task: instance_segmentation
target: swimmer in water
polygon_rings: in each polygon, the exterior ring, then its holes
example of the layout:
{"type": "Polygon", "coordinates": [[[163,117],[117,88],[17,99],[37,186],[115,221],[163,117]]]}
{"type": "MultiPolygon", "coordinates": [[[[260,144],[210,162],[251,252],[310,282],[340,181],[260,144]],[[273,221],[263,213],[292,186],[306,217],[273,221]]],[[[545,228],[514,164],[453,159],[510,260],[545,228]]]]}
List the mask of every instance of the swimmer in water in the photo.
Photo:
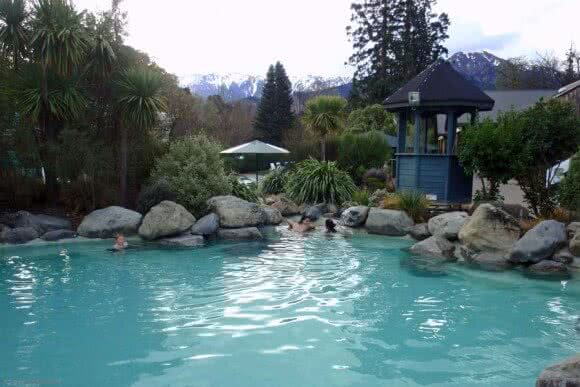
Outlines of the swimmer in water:
{"type": "Polygon", "coordinates": [[[116,240],[114,245],[113,246],[113,250],[120,251],[124,250],[128,247],[128,243],[127,243],[123,234],[120,233],[116,235],[116,240]]]}
{"type": "Polygon", "coordinates": [[[300,220],[299,222],[294,222],[290,220],[286,219],[286,221],[289,225],[288,229],[296,232],[303,233],[314,230],[315,228],[310,219],[307,217],[303,215],[300,220]]]}
{"type": "Polygon", "coordinates": [[[331,219],[327,219],[325,223],[327,233],[337,233],[336,227],[336,223],[331,219]]]}

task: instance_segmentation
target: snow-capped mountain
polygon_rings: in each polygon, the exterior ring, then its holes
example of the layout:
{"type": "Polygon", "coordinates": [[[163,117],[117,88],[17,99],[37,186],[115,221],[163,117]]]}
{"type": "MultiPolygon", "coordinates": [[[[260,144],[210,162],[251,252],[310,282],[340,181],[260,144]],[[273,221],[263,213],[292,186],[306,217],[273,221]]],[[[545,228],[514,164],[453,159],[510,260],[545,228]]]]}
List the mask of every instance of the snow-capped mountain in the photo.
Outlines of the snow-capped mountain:
{"type": "Polygon", "coordinates": [[[481,52],[458,52],[451,56],[449,60],[453,67],[483,90],[490,90],[495,89],[495,86],[498,66],[506,61],[486,51],[481,52]]]}
{"type": "MultiPolygon", "coordinates": [[[[236,73],[229,74],[195,74],[180,78],[181,84],[190,89],[192,93],[205,97],[213,95],[220,95],[227,101],[231,101],[248,98],[260,98],[265,81],[264,77],[260,76],[236,73]]],[[[319,91],[349,83],[351,79],[348,77],[327,77],[310,75],[305,77],[290,77],[294,92],[304,92],[319,91]]]]}

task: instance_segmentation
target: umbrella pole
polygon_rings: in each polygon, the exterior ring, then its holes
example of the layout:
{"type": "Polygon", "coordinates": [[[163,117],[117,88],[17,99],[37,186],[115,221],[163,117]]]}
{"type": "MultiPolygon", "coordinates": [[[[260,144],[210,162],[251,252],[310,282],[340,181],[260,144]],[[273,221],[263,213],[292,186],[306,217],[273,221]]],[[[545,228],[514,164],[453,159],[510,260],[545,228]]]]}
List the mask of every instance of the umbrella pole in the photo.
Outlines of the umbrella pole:
{"type": "Polygon", "coordinates": [[[258,172],[259,168],[258,163],[258,155],[256,152],[255,156],[256,170],[256,184],[258,185],[259,181],[258,183],[258,172]]]}

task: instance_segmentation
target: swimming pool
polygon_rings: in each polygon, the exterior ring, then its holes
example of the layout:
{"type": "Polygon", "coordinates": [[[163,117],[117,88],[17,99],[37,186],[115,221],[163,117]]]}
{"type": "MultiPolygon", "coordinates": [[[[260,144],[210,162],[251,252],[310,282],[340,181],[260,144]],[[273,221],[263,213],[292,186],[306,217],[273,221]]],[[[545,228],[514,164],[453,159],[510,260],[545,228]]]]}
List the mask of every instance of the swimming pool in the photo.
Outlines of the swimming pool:
{"type": "Polygon", "coordinates": [[[580,333],[575,330],[580,309],[580,281],[550,282],[527,279],[516,273],[491,273],[461,269],[457,265],[433,266],[400,250],[412,244],[404,239],[359,234],[349,237],[314,234],[306,238],[283,231],[263,242],[215,244],[197,250],[172,250],[146,246],[120,254],[104,252],[111,242],[96,242],[0,249],[0,379],[5,382],[52,383],[75,386],[387,386],[439,385],[531,386],[544,366],[580,351],[580,333]]]}

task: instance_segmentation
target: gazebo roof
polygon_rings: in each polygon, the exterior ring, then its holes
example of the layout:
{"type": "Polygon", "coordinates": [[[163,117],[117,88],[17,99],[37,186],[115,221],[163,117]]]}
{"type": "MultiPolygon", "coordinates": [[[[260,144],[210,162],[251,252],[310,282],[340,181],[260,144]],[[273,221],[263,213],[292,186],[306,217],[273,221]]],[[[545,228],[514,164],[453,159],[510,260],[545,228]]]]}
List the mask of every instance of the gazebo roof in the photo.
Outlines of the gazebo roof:
{"type": "Polygon", "coordinates": [[[409,100],[409,92],[420,92],[420,102],[417,108],[451,108],[455,107],[469,109],[473,108],[482,111],[487,111],[492,109],[494,105],[494,101],[480,89],[465,78],[451,66],[449,62],[441,59],[434,63],[390,96],[384,101],[384,105],[387,110],[397,110],[410,107],[409,100]]]}

